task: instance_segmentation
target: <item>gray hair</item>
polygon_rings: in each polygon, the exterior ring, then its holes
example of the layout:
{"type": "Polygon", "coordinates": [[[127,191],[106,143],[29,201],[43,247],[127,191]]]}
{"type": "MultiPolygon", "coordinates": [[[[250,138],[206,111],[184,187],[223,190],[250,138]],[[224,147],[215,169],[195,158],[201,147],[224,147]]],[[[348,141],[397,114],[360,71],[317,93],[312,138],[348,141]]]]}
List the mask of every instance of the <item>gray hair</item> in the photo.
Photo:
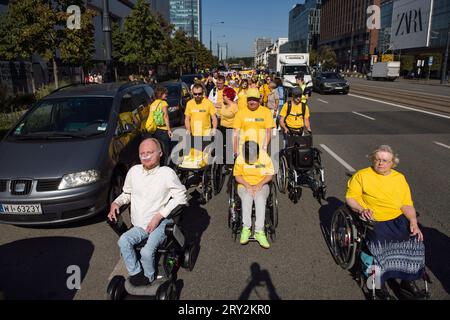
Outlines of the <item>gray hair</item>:
{"type": "Polygon", "coordinates": [[[400,161],[398,154],[395,153],[391,146],[387,145],[382,145],[378,147],[368,155],[367,156],[373,164],[376,158],[376,154],[379,152],[384,152],[389,153],[392,155],[393,159],[393,168],[397,167],[400,161]]]}
{"type": "Polygon", "coordinates": [[[148,142],[154,142],[156,144],[158,151],[158,152],[162,152],[162,148],[161,144],[158,139],[152,138],[147,138],[143,140],[140,144],[140,146],[145,143],[148,142]]]}

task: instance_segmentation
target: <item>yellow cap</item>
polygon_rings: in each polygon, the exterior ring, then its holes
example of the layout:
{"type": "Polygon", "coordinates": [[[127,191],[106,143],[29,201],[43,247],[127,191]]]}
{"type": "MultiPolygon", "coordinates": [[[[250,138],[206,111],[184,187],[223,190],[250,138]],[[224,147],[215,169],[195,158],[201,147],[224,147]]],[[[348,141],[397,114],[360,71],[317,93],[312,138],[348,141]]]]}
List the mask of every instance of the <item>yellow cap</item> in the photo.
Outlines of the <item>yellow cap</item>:
{"type": "Polygon", "coordinates": [[[258,89],[254,88],[250,88],[249,90],[248,88],[247,95],[247,99],[253,98],[260,99],[260,93],[258,89]]]}

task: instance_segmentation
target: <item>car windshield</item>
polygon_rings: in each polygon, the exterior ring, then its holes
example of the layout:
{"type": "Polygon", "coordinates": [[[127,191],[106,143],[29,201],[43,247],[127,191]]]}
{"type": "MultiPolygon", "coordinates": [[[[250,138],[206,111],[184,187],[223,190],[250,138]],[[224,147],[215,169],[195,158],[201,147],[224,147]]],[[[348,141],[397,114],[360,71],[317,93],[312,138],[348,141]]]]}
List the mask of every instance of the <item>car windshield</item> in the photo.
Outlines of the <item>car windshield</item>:
{"type": "Polygon", "coordinates": [[[322,76],[327,79],[335,79],[339,80],[343,78],[337,73],[323,73],[322,76]]]}
{"type": "Polygon", "coordinates": [[[304,75],[310,75],[308,67],[303,65],[297,65],[295,66],[284,66],[283,70],[285,75],[294,75],[301,72],[305,74],[304,75]]]}
{"type": "Polygon", "coordinates": [[[113,99],[104,97],[70,97],[72,98],[49,99],[43,101],[31,110],[12,132],[11,136],[16,138],[33,136],[38,137],[85,137],[103,134],[108,130],[108,121],[112,107],[113,99]]]}
{"type": "Polygon", "coordinates": [[[180,90],[180,86],[170,85],[165,87],[168,89],[168,99],[179,99],[181,95],[180,90]]]}

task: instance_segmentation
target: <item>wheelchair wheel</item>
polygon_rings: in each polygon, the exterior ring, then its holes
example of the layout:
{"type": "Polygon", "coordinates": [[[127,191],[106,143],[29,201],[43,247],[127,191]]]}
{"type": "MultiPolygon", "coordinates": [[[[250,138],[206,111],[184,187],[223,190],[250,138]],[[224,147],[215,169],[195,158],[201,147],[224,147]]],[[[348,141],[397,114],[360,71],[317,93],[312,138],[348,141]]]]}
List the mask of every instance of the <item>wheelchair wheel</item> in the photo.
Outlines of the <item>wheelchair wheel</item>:
{"type": "Polygon", "coordinates": [[[156,297],[157,300],[177,300],[177,290],[174,282],[172,281],[168,281],[164,283],[158,288],[158,289],[156,297]]]}
{"type": "Polygon", "coordinates": [[[210,174],[210,170],[204,170],[202,176],[202,193],[201,204],[205,205],[206,204],[211,200],[213,191],[212,188],[212,181],[210,174]]]}
{"type": "Polygon", "coordinates": [[[196,248],[194,244],[190,244],[184,251],[182,267],[188,270],[188,271],[192,271],[194,267],[194,258],[195,250],[196,248]]]}
{"type": "Polygon", "coordinates": [[[114,276],[110,282],[107,289],[108,300],[122,300],[125,296],[126,293],[125,288],[125,278],[122,276],[114,276]]]}
{"type": "Polygon", "coordinates": [[[170,249],[165,253],[161,255],[163,270],[165,274],[165,277],[169,278],[173,276],[177,273],[177,271],[179,268],[179,259],[177,254],[173,248],[171,249],[170,249]]]}
{"type": "Polygon", "coordinates": [[[333,215],[331,225],[331,245],[334,257],[338,263],[343,269],[348,270],[352,268],[355,262],[357,243],[357,231],[352,217],[347,207],[343,206],[336,211],[333,215]]]}
{"type": "Polygon", "coordinates": [[[302,193],[302,188],[300,187],[292,187],[294,188],[290,188],[289,193],[289,199],[295,204],[297,204],[301,197],[302,193]]]}
{"type": "Polygon", "coordinates": [[[279,161],[279,170],[276,176],[278,190],[282,193],[286,193],[287,186],[288,182],[288,169],[287,160],[285,156],[281,156],[279,161]]]}
{"type": "Polygon", "coordinates": [[[214,162],[211,169],[211,173],[212,179],[211,178],[213,189],[214,195],[218,195],[221,191],[223,187],[225,180],[225,176],[222,164],[218,164],[214,162]]]}
{"type": "Polygon", "coordinates": [[[228,227],[232,230],[233,234],[237,234],[240,227],[239,203],[236,182],[235,184],[234,178],[231,183],[230,192],[229,202],[228,217],[228,227]]]}
{"type": "Polygon", "coordinates": [[[268,203],[269,208],[270,212],[270,223],[273,233],[274,233],[278,225],[278,203],[277,192],[275,187],[274,184],[271,184],[270,187],[271,190],[268,203]]]}

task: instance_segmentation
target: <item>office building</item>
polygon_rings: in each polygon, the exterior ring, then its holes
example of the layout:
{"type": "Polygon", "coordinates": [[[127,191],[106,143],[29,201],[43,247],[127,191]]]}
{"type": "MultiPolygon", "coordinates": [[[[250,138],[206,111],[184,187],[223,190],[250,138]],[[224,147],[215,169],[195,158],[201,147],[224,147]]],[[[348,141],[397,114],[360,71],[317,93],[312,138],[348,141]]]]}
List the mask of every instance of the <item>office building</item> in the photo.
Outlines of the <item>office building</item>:
{"type": "Polygon", "coordinates": [[[177,30],[180,29],[186,32],[187,35],[191,37],[193,36],[202,42],[202,11],[201,0],[168,0],[170,3],[170,23],[174,25],[177,30]]]}
{"type": "Polygon", "coordinates": [[[317,50],[317,48],[320,32],[320,26],[321,0],[306,0],[304,4],[296,4],[289,13],[289,37],[288,50],[283,50],[290,52],[309,52],[312,50],[317,50]]]}

